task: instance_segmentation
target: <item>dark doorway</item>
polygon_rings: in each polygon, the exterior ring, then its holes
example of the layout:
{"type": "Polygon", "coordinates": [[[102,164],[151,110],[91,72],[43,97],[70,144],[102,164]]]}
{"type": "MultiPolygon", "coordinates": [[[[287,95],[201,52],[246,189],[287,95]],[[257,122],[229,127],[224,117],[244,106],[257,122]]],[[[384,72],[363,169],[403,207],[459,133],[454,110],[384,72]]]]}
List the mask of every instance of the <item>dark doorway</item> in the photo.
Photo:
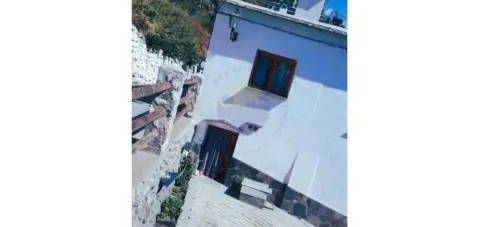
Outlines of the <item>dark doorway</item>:
{"type": "Polygon", "coordinates": [[[230,161],[232,158],[238,136],[238,133],[227,129],[211,125],[209,125],[207,131],[206,137],[203,144],[200,154],[200,161],[198,169],[202,174],[211,178],[221,183],[223,183],[230,161]]]}

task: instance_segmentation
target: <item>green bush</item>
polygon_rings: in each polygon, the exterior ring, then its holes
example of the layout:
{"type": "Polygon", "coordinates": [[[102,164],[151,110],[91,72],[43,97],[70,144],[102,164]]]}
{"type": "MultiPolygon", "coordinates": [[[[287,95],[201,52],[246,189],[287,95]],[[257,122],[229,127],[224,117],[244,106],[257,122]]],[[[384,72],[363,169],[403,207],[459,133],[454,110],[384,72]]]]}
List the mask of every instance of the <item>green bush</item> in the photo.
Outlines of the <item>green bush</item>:
{"type": "Polygon", "coordinates": [[[145,36],[147,46],[150,50],[155,51],[162,50],[165,56],[177,59],[184,62],[185,66],[190,66],[197,65],[204,61],[204,57],[200,55],[199,51],[198,41],[195,35],[194,27],[190,21],[188,13],[178,5],[168,0],[134,0],[132,16],[133,23],[145,36]]]}
{"type": "Polygon", "coordinates": [[[193,173],[194,169],[193,163],[191,158],[190,157],[186,157],[180,162],[179,172],[183,172],[183,174],[178,177],[177,178],[175,181],[175,186],[181,187],[184,186],[188,187],[188,183],[193,173]]]}
{"type": "Polygon", "coordinates": [[[178,172],[182,174],[176,178],[173,190],[171,195],[162,203],[160,217],[163,218],[168,218],[172,220],[176,221],[180,215],[182,210],[181,209],[183,205],[184,201],[188,188],[188,184],[193,174],[194,168],[193,162],[190,157],[186,157],[182,159],[178,172]]]}
{"type": "Polygon", "coordinates": [[[219,0],[172,0],[175,2],[188,12],[188,14],[192,17],[197,21],[211,33],[213,29],[213,25],[215,17],[215,11],[219,4],[219,0]]]}
{"type": "Polygon", "coordinates": [[[174,195],[173,195],[169,197],[162,203],[160,217],[163,218],[168,218],[171,220],[177,220],[181,213],[181,208],[183,205],[183,199],[178,197],[174,195]]]}

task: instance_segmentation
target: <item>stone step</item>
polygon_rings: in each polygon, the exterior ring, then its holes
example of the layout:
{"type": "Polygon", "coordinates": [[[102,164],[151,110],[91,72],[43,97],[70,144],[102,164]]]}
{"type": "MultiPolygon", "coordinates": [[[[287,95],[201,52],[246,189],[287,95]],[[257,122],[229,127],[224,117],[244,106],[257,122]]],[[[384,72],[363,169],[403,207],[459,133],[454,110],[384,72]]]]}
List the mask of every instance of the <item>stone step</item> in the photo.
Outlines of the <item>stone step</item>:
{"type": "Polygon", "coordinates": [[[270,186],[261,182],[255,181],[248,178],[244,178],[241,183],[242,187],[242,189],[244,185],[245,186],[261,191],[265,193],[270,194],[272,193],[272,189],[268,187],[270,186]]]}
{"type": "Polygon", "coordinates": [[[267,198],[267,194],[261,191],[251,188],[247,186],[242,186],[241,189],[240,193],[239,200],[262,209],[267,198]]]}
{"type": "Polygon", "coordinates": [[[253,197],[263,200],[266,200],[267,198],[267,194],[261,191],[251,188],[247,186],[242,186],[241,189],[240,193],[243,194],[253,197]]]}

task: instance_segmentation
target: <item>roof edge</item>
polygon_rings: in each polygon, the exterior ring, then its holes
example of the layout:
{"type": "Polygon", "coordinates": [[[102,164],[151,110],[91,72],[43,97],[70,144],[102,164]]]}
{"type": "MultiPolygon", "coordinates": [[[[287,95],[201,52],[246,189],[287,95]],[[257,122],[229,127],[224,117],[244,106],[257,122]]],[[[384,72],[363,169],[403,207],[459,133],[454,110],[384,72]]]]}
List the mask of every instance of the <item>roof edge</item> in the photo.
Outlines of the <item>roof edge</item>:
{"type": "Polygon", "coordinates": [[[224,0],[224,2],[237,6],[245,8],[254,11],[277,17],[285,20],[301,24],[318,29],[324,30],[330,32],[344,36],[347,36],[347,29],[340,27],[321,22],[316,22],[301,18],[296,17],[288,14],[284,14],[274,11],[270,9],[259,6],[239,0],[224,0]]]}

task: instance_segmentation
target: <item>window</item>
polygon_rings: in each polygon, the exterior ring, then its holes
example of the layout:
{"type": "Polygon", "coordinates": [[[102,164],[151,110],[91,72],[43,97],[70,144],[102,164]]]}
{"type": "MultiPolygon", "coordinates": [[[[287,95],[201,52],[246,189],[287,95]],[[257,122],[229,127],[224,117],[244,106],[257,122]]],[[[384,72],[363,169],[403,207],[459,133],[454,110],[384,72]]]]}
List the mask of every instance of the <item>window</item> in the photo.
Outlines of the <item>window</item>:
{"type": "Polygon", "coordinates": [[[290,88],[297,63],[297,61],[289,58],[284,57],[271,53],[260,50],[258,50],[257,53],[252,71],[249,82],[249,86],[263,90],[285,97],[287,97],[290,88]]]}

